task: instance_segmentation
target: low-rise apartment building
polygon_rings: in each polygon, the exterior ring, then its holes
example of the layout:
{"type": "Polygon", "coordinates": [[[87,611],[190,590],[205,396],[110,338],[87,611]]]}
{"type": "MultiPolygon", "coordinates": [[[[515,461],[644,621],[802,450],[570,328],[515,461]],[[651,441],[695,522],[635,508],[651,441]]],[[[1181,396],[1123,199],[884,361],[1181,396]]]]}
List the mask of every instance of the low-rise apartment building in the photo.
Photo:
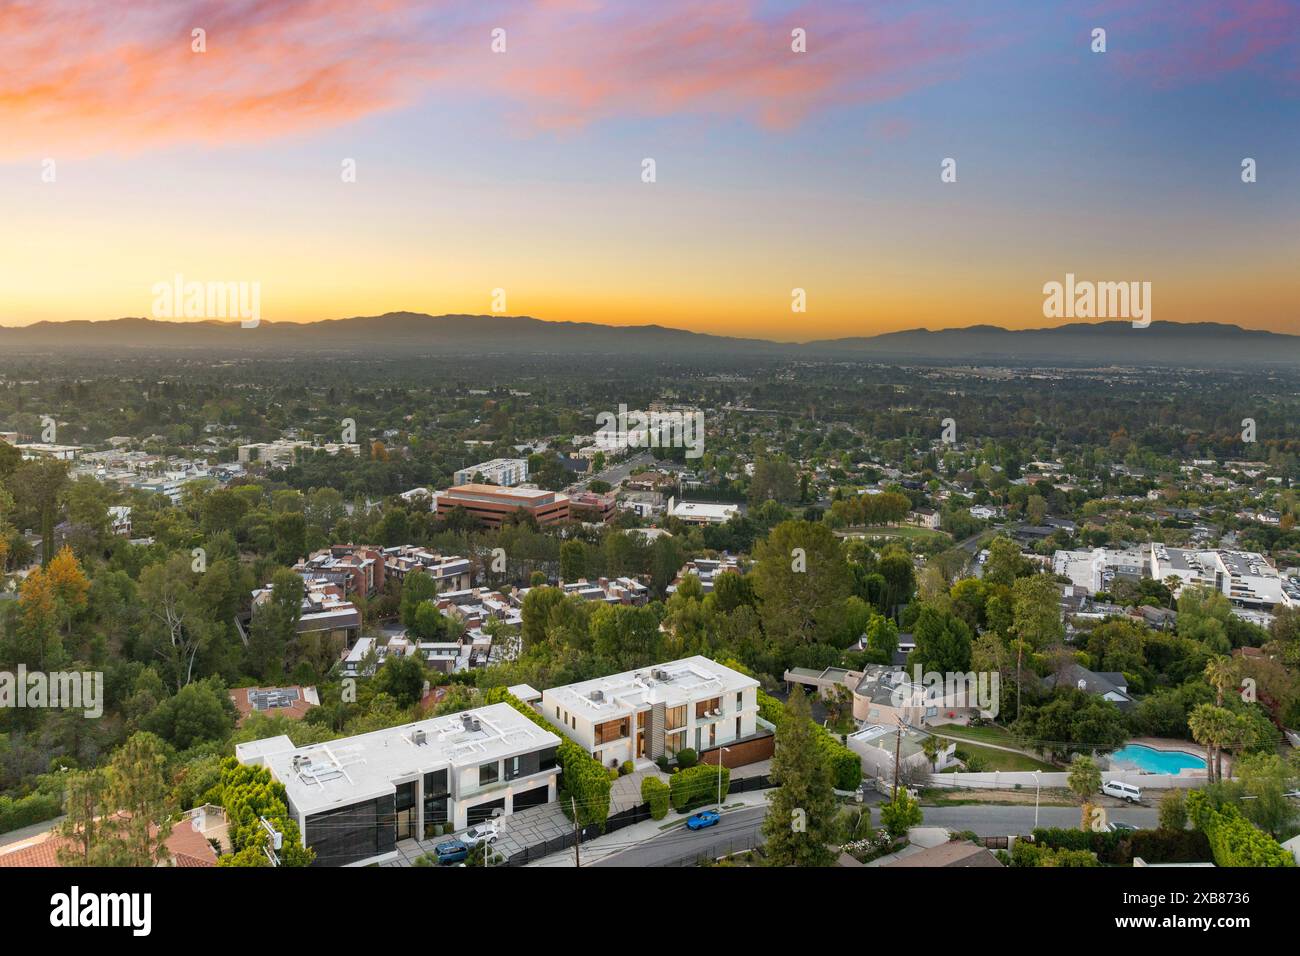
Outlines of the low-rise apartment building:
{"type": "Polygon", "coordinates": [[[608,768],[628,762],[651,761],[690,748],[702,756],[728,746],[732,751],[718,754],[726,766],[738,766],[771,756],[770,734],[758,724],[757,680],[701,656],[697,656],[542,691],[540,713],[608,768]]]}
{"type": "Polygon", "coordinates": [[[421,569],[437,583],[439,592],[464,590],[472,587],[472,567],[468,558],[455,555],[442,555],[417,547],[408,545],[383,549],[385,574],[403,582],[409,571],[421,569]]]}
{"type": "Polygon", "coordinates": [[[488,483],[506,487],[513,487],[527,482],[529,477],[528,459],[524,458],[514,459],[498,458],[458,470],[453,474],[453,482],[458,485],[474,483],[488,483]]]}
{"type": "Polygon", "coordinates": [[[564,494],[539,489],[507,488],[481,484],[465,484],[452,487],[441,494],[436,501],[437,514],[444,516],[458,507],[463,509],[490,529],[498,529],[507,518],[520,510],[532,516],[541,527],[569,520],[569,498],[564,494]]]}
{"type": "Polygon", "coordinates": [[[305,577],[327,580],[340,586],[347,595],[360,594],[370,597],[382,590],[385,583],[386,566],[384,552],[374,546],[339,544],[315,553],[297,564],[293,569],[305,577]]]}
{"type": "Polygon", "coordinates": [[[285,788],[289,810],[297,820],[304,845],[316,851],[315,866],[365,865],[393,858],[398,840],[433,837],[435,825],[450,824],[457,829],[556,799],[559,738],[507,704],[496,704],[315,745],[297,748],[286,735],[236,745],[236,756],[240,763],[265,766],[285,788]]]}

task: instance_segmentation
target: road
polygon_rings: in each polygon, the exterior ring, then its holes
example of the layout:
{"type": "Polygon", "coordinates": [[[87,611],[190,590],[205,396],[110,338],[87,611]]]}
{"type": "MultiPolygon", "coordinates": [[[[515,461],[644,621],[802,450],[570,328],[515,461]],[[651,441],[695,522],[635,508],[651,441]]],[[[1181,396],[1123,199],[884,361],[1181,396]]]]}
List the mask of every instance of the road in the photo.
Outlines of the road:
{"type": "Polygon", "coordinates": [[[761,842],[760,829],[767,807],[755,807],[748,809],[725,813],[716,825],[704,830],[692,832],[681,826],[591,864],[600,867],[654,867],[688,865],[702,857],[711,859],[726,854],[753,848],[761,842]]]}
{"type": "MultiPolygon", "coordinates": [[[[756,808],[726,813],[715,827],[692,833],[683,827],[674,829],[595,862],[592,866],[615,867],[656,867],[689,865],[702,857],[709,858],[753,848],[761,843],[760,827],[767,808],[756,808]]],[[[1034,828],[1035,808],[1031,805],[970,805],[953,807],[924,807],[924,825],[945,827],[955,832],[971,831],[981,836],[1029,835],[1034,828]]],[[[1078,828],[1081,810],[1075,807],[1039,807],[1037,824],[1042,827],[1078,828]]],[[[1108,820],[1128,823],[1141,828],[1155,828],[1158,814],[1155,809],[1142,807],[1107,809],[1108,820]]],[[[879,810],[873,808],[873,823],[879,826],[879,810]]]]}
{"type": "Polygon", "coordinates": [[[569,491],[578,491],[585,490],[592,481],[599,480],[607,482],[612,488],[617,488],[620,483],[629,476],[632,470],[639,466],[651,467],[655,461],[654,455],[649,451],[644,451],[608,467],[602,471],[570,486],[569,491]]]}

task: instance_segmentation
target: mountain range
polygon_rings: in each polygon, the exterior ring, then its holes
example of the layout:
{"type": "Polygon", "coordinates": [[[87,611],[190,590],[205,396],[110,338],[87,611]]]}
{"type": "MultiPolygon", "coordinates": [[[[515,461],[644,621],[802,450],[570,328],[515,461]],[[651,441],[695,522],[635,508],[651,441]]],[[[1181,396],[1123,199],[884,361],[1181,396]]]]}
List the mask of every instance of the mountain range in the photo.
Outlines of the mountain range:
{"type": "Polygon", "coordinates": [[[1075,323],[1045,329],[1011,330],[989,325],[937,330],[915,329],[867,336],[794,343],[713,335],[653,325],[621,326],[542,320],[525,316],[477,315],[439,315],[400,312],[297,324],[262,321],[256,328],[244,328],[236,321],[166,321],[132,317],[101,321],[42,322],[22,327],[0,327],[0,354],[157,350],[200,350],[213,354],[324,353],[383,356],[599,354],[665,359],[754,358],[1011,365],[1163,365],[1204,367],[1300,365],[1300,336],[1246,329],[1231,324],[1154,322],[1144,329],[1122,321],[1075,323]]]}

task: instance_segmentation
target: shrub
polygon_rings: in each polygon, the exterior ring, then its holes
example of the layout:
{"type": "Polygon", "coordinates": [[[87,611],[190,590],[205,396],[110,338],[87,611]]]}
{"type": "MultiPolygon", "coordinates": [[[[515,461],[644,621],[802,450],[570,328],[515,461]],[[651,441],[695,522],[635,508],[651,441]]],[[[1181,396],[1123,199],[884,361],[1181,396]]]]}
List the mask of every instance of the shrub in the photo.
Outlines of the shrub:
{"type": "Polygon", "coordinates": [[[58,817],[61,811],[61,801],[59,796],[54,794],[33,793],[18,799],[0,795],[0,834],[58,817]]]}
{"type": "Polygon", "coordinates": [[[1018,840],[1014,843],[1010,856],[1011,867],[1095,867],[1099,865],[1095,856],[1088,850],[1059,848],[1038,845],[1025,840],[1018,840]]]}
{"type": "MultiPolygon", "coordinates": [[[[580,826],[597,825],[603,831],[608,814],[611,779],[605,768],[585,750],[560,732],[561,743],[557,749],[557,758],[561,768],[565,798],[560,801],[562,812],[571,819],[576,804],[577,820],[580,826]]],[[[553,733],[557,729],[530,707],[501,686],[488,691],[487,703],[507,703],[538,725],[553,733]]]]}
{"type": "Polygon", "coordinates": [[[695,750],[691,748],[683,748],[676,753],[676,763],[682,769],[687,769],[695,766],[698,762],[698,756],[695,750]]]}
{"type": "Polygon", "coordinates": [[[673,776],[670,782],[670,798],[673,808],[681,813],[717,799],[719,791],[719,774],[721,774],[721,793],[724,798],[729,790],[729,772],[727,768],[709,764],[702,764],[681,771],[673,776]]]}
{"type": "Polygon", "coordinates": [[[1209,861],[1213,856],[1207,836],[1200,830],[1185,830],[1158,829],[1154,830],[1140,830],[1130,835],[1132,856],[1141,858],[1148,863],[1185,863],[1209,861]]]}
{"type": "Polygon", "coordinates": [[[623,762],[619,769],[620,776],[633,774],[635,768],[633,763],[631,760],[623,762]]]}
{"type": "Polygon", "coordinates": [[[649,806],[652,819],[661,820],[667,815],[670,801],[670,787],[656,777],[646,777],[643,781],[641,787],[641,798],[649,806]]]}
{"type": "Polygon", "coordinates": [[[1229,805],[1216,809],[1203,792],[1194,791],[1186,798],[1188,813],[1195,827],[1206,836],[1215,863],[1222,867],[1295,867],[1294,857],[1269,835],[1259,830],[1245,818],[1235,806],[1229,805]]]}

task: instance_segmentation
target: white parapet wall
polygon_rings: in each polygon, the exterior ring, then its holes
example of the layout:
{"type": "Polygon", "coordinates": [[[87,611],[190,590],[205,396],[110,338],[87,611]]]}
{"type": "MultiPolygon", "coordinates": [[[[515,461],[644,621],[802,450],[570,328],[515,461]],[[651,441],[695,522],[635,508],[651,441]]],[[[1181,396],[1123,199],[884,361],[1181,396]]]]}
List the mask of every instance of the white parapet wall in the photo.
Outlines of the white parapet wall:
{"type": "MultiPolygon", "coordinates": [[[[1039,786],[1046,788],[1068,788],[1068,772],[1011,772],[995,771],[974,773],[968,772],[932,773],[926,786],[950,789],[1029,789],[1039,786]]],[[[1205,773],[1167,774],[1155,774],[1132,771],[1126,772],[1102,771],[1102,782],[1116,780],[1142,788],[1159,789],[1191,789],[1203,787],[1209,782],[1205,773]]]]}

